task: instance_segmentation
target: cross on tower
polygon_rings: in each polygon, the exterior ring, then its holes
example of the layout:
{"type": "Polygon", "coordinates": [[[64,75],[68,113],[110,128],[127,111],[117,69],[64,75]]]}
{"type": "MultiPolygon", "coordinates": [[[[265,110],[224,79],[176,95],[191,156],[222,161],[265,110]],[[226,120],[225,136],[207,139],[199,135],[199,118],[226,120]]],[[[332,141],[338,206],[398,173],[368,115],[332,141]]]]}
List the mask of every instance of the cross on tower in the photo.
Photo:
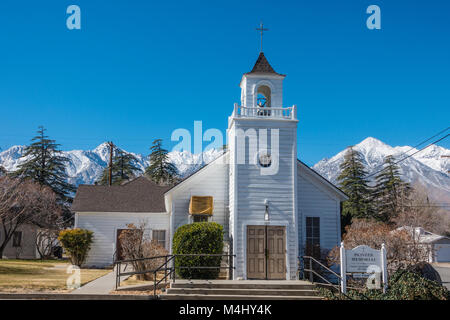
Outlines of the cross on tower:
{"type": "Polygon", "coordinates": [[[259,29],[258,27],[257,29],[256,27],[256,30],[260,31],[261,38],[260,43],[260,52],[264,51],[263,50],[263,33],[264,31],[268,31],[269,29],[263,27],[263,23],[261,21],[259,29]]]}

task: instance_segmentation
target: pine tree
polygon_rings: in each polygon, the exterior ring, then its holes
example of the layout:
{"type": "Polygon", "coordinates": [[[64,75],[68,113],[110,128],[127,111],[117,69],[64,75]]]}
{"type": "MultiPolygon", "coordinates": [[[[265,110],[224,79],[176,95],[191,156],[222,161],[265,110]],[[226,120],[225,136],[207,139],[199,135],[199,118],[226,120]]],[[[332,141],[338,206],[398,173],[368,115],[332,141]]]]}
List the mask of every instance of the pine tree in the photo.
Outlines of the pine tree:
{"type": "Polygon", "coordinates": [[[370,217],[372,213],[371,206],[369,201],[370,189],[368,185],[367,174],[363,161],[363,157],[360,152],[350,147],[344,156],[344,160],[340,167],[341,172],[337,179],[342,190],[349,196],[349,200],[343,203],[342,209],[341,226],[342,232],[344,232],[346,226],[352,223],[351,222],[352,218],[366,218],[370,217]]]}
{"type": "MultiPolygon", "coordinates": [[[[125,181],[132,179],[140,173],[141,169],[134,164],[138,161],[134,155],[127,153],[122,150],[118,148],[113,148],[112,171],[112,176],[111,181],[113,185],[119,185],[125,181]]],[[[109,176],[110,170],[108,165],[104,170],[101,176],[97,182],[97,184],[104,185],[109,185],[109,176]]]]}
{"type": "Polygon", "coordinates": [[[4,167],[0,166],[0,177],[3,176],[5,176],[7,173],[6,169],[4,167]]]}
{"type": "Polygon", "coordinates": [[[392,222],[392,219],[396,217],[401,209],[400,204],[401,199],[407,198],[411,189],[410,185],[402,180],[400,175],[399,168],[395,163],[395,160],[393,156],[387,156],[384,160],[384,167],[380,173],[375,177],[376,181],[373,194],[373,198],[376,208],[376,213],[375,217],[379,220],[385,222],[392,222]]]}
{"type": "Polygon", "coordinates": [[[162,148],[162,139],[158,139],[152,142],[154,143],[150,149],[151,150],[150,159],[150,165],[146,168],[145,172],[146,176],[155,182],[159,184],[172,184],[176,182],[178,178],[178,173],[177,169],[174,164],[169,161],[168,155],[168,151],[162,148]]]}
{"type": "Polygon", "coordinates": [[[62,202],[72,201],[71,195],[75,190],[74,186],[67,182],[68,176],[65,170],[65,166],[69,159],[63,156],[61,151],[58,149],[60,145],[55,142],[55,140],[51,140],[45,133],[46,129],[39,125],[36,137],[32,138],[32,143],[25,148],[25,152],[22,157],[26,159],[12,175],[26,178],[30,178],[41,185],[50,187],[62,202]]]}

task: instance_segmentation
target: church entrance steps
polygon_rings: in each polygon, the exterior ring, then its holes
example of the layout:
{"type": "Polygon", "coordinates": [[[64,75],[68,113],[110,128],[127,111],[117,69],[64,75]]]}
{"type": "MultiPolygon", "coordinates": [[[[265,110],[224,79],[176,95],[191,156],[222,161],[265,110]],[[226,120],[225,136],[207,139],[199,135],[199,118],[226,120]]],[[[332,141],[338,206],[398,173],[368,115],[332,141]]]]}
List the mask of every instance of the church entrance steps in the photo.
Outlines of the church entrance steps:
{"type": "Polygon", "coordinates": [[[184,294],[177,295],[173,294],[168,294],[164,295],[160,295],[159,298],[162,300],[306,300],[310,301],[319,300],[323,300],[323,298],[318,296],[262,296],[240,295],[206,295],[184,294]]]}
{"type": "Polygon", "coordinates": [[[207,288],[209,289],[201,288],[167,288],[167,294],[186,294],[209,295],[258,295],[262,296],[273,295],[276,293],[276,295],[287,296],[316,296],[316,290],[296,290],[290,289],[286,290],[274,289],[249,289],[243,288],[227,289],[223,289],[207,288]]]}
{"type": "Polygon", "coordinates": [[[314,285],[305,281],[281,281],[259,280],[213,280],[209,281],[205,280],[178,280],[174,283],[171,283],[165,294],[160,295],[160,299],[171,300],[262,300],[321,300],[314,285]]]}

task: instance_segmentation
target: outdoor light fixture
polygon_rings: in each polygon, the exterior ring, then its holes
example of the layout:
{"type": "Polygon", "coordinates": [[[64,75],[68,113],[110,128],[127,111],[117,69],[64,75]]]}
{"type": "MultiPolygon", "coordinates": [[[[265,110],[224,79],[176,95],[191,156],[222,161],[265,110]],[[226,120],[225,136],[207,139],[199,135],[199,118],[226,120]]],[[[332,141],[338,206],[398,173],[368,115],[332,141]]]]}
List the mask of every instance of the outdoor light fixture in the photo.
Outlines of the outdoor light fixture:
{"type": "Polygon", "coordinates": [[[265,221],[269,221],[269,202],[266,198],[264,201],[265,206],[265,210],[264,219],[265,221]]]}

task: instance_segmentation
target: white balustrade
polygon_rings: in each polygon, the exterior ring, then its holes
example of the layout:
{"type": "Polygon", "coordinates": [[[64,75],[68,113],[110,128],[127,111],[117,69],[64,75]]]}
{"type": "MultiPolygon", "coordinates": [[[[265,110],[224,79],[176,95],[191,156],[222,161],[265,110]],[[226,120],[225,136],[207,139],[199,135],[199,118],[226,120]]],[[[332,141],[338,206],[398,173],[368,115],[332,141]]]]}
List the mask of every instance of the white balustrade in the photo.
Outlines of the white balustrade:
{"type": "Polygon", "coordinates": [[[235,104],[233,112],[231,117],[250,118],[264,118],[283,119],[296,120],[296,113],[297,109],[295,105],[291,107],[282,108],[262,107],[245,107],[235,104]]]}

